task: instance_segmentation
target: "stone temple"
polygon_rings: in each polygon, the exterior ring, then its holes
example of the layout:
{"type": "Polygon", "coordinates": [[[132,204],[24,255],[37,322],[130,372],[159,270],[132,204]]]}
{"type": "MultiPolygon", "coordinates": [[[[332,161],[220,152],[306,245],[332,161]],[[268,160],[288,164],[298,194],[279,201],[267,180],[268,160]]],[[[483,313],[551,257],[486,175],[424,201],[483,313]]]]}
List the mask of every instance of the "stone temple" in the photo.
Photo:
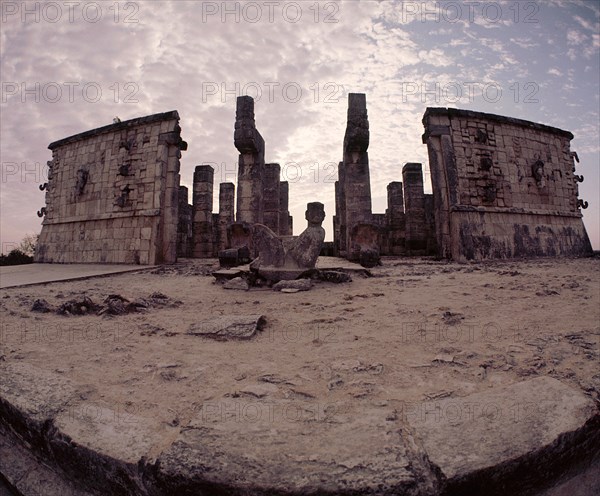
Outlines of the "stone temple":
{"type": "MultiPolygon", "coordinates": [[[[433,194],[424,194],[423,164],[408,162],[387,189],[388,206],[385,213],[372,213],[368,149],[370,137],[365,94],[350,93],[348,100],[348,119],[335,189],[333,254],[369,267],[378,264],[381,256],[433,255],[458,261],[540,256],[587,255],[593,251],[579,211],[588,205],[578,197],[578,183],[584,179],[575,173],[576,154],[570,150],[571,133],[557,128],[513,118],[459,109],[427,108],[423,118],[423,143],[427,145],[433,194]]],[[[180,159],[188,144],[182,139],[178,113],[174,111],[118,122],[50,143],[49,180],[39,188],[46,193],[46,205],[37,214],[44,219],[34,261],[52,263],[109,263],[152,264],[173,263],[179,258],[239,257],[246,249],[248,260],[253,258],[251,227],[257,224],[265,225],[286,243],[293,242],[293,220],[289,212],[289,183],[280,180],[280,164],[265,162],[265,141],[255,125],[253,98],[246,96],[238,97],[233,142],[239,153],[237,192],[234,183],[220,183],[218,212],[213,211],[214,169],[207,164],[195,167],[191,205],[187,188],[180,185],[180,159]]]]}

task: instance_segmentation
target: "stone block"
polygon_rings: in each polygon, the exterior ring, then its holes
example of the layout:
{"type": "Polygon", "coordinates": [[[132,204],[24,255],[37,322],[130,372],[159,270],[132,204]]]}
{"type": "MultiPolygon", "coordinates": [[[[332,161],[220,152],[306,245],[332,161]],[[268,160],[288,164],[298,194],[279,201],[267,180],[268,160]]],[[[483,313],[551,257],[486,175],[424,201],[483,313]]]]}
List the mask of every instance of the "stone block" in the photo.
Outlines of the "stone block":
{"type": "Polygon", "coordinates": [[[555,471],[579,461],[573,458],[592,457],[600,441],[600,415],[592,400],[573,388],[549,377],[541,377],[461,398],[452,398],[412,405],[404,413],[419,442],[423,445],[429,460],[447,481],[448,494],[528,494],[555,471]],[[579,444],[576,456],[572,449],[579,444]]]}

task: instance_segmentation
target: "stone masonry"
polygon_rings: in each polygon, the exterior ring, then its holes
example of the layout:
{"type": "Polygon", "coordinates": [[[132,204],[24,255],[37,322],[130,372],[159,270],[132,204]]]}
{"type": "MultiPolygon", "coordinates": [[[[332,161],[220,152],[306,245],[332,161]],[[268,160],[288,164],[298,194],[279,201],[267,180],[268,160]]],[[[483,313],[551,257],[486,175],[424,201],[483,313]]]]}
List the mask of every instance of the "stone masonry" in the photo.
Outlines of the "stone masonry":
{"type": "Polygon", "coordinates": [[[216,238],[217,242],[217,253],[226,249],[229,248],[228,235],[227,237],[228,228],[234,221],[235,191],[235,185],[232,183],[226,182],[228,183],[220,183],[219,196],[218,230],[216,238]]]}
{"type": "Polygon", "coordinates": [[[234,144],[240,153],[238,167],[237,222],[246,222],[251,224],[264,222],[264,187],[265,163],[264,159],[265,147],[265,142],[255,125],[254,110],[254,100],[250,97],[244,96],[237,99],[236,119],[234,137],[234,144]]]}
{"type": "MultiPolygon", "coordinates": [[[[584,179],[575,173],[576,154],[570,151],[571,132],[518,119],[458,109],[428,108],[423,118],[431,172],[433,194],[424,194],[423,164],[410,162],[402,167],[402,181],[392,181],[387,188],[388,205],[385,214],[372,213],[368,149],[370,137],[365,94],[348,94],[348,119],[335,189],[334,254],[370,266],[378,264],[381,255],[434,255],[461,260],[540,256],[585,255],[593,252],[579,211],[588,205],[578,197],[578,183],[584,179]]],[[[234,144],[239,153],[238,186],[228,183],[219,184],[219,211],[213,214],[214,169],[207,164],[195,167],[191,205],[187,188],[180,185],[180,158],[187,145],[180,136],[179,115],[174,111],[119,122],[53,142],[48,182],[39,188],[46,193],[46,205],[37,214],[44,219],[34,261],[58,263],[130,263],[147,264],[174,263],[178,257],[211,258],[228,251],[243,249],[246,258],[253,258],[251,235],[253,225],[262,224],[275,235],[291,242],[293,220],[289,212],[289,183],[280,181],[281,167],[276,163],[265,163],[265,141],[255,126],[254,99],[245,95],[237,99],[234,144]]]]}
{"type": "Polygon", "coordinates": [[[173,263],[177,257],[177,246],[180,156],[188,145],[180,138],[179,116],[176,110],[116,123],[85,132],[49,144],[52,153],[48,183],[40,187],[46,190],[46,205],[39,213],[44,219],[35,257],[35,262],[72,263],[133,263],[146,264],[173,263]]]}
{"type": "Polygon", "coordinates": [[[348,100],[348,117],[347,126],[344,138],[344,155],[343,166],[345,182],[343,187],[346,218],[344,224],[346,228],[346,251],[348,259],[354,261],[360,261],[366,257],[376,262],[379,258],[378,241],[378,231],[373,223],[368,152],[369,140],[369,124],[368,120],[365,95],[350,93],[348,100]]]}
{"type": "Polygon", "coordinates": [[[177,240],[177,256],[187,258],[192,257],[193,237],[192,231],[193,211],[192,207],[188,202],[189,193],[188,188],[184,186],[179,186],[179,206],[177,240]]]}
{"type": "MultiPolygon", "coordinates": [[[[184,231],[186,222],[191,223],[189,228],[193,234],[191,257],[208,258],[218,256],[220,252],[233,248],[239,248],[250,244],[250,226],[254,224],[264,224],[279,236],[291,236],[293,220],[289,213],[289,183],[280,181],[281,169],[278,163],[265,163],[265,142],[255,125],[254,110],[254,99],[246,96],[237,98],[236,120],[234,134],[234,144],[239,152],[237,202],[235,196],[235,187],[233,183],[220,183],[219,188],[219,213],[213,213],[213,195],[214,171],[210,165],[196,166],[194,175],[193,205],[187,205],[193,212],[193,221],[186,217],[187,208],[183,208],[179,219],[180,231],[184,231]],[[234,209],[237,203],[237,209],[234,219],[234,209]]],[[[182,253],[186,250],[182,244],[184,238],[180,235],[178,252],[182,253]]]]}
{"type": "Polygon", "coordinates": [[[213,229],[213,193],[214,169],[209,165],[200,165],[195,168],[193,182],[193,248],[192,252],[194,258],[209,258],[213,256],[213,246],[214,242],[213,229]]]}
{"type": "Polygon", "coordinates": [[[276,233],[280,233],[279,225],[280,219],[280,179],[281,169],[279,164],[275,163],[265,164],[265,171],[263,187],[263,200],[264,206],[263,223],[276,233]]]}
{"type": "Polygon", "coordinates": [[[424,129],[423,142],[427,144],[431,171],[435,210],[435,226],[440,255],[457,260],[539,256],[584,255],[592,251],[579,208],[587,206],[579,199],[577,184],[582,178],[574,174],[574,155],[570,150],[571,132],[514,118],[464,110],[440,108],[427,108],[423,118],[424,129]]]}
{"type": "Polygon", "coordinates": [[[291,236],[293,233],[293,219],[289,212],[289,183],[286,181],[281,181],[279,189],[279,234],[282,236],[291,236]]]}

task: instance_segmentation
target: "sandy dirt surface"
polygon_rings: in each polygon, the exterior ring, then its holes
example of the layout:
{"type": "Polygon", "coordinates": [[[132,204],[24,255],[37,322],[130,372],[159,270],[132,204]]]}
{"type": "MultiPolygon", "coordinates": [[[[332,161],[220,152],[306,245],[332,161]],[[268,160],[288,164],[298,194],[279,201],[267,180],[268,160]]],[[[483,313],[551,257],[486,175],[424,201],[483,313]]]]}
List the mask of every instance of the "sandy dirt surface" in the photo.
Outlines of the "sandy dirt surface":
{"type": "MultiPolygon", "coordinates": [[[[546,374],[577,388],[597,401],[600,397],[600,257],[581,259],[547,259],[462,264],[424,259],[384,258],[382,266],[371,270],[372,277],[353,275],[353,282],[338,284],[317,282],[309,292],[284,294],[264,288],[247,291],[224,290],[209,273],[217,268],[216,261],[188,260],[148,272],[1,290],[0,361],[27,363],[61,375],[80,385],[80,399],[75,415],[118,414],[120,421],[143,418],[158,429],[163,441],[154,446],[156,456],[203,412],[218,415],[220,406],[236,399],[246,420],[257,413],[272,415],[272,423],[304,422],[309,437],[312,421],[360,414],[362,408],[383,407],[392,415],[414,413],[416,406],[436,398],[459,397],[546,374]],[[225,314],[263,314],[267,326],[251,340],[222,342],[185,334],[191,325],[225,314]],[[110,294],[118,294],[132,301],[143,297],[152,307],[124,315],[61,315],[31,311],[34,301],[43,297],[54,309],[71,299],[87,297],[99,305],[110,294]],[[295,407],[279,413],[266,410],[269,399],[287,402],[295,407]],[[168,298],[148,298],[157,291],[168,298]]],[[[319,439],[314,440],[315,451],[319,451],[319,439]]]]}

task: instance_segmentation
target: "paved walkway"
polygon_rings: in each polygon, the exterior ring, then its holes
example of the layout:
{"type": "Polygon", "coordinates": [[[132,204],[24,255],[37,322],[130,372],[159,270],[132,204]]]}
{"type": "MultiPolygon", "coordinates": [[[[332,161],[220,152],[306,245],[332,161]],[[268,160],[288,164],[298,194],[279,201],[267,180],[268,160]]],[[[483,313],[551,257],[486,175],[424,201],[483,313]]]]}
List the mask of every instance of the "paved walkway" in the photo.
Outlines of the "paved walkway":
{"type": "Polygon", "coordinates": [[[66,281],[126,272],[137,271],[151,268],[155,266],[100,264],[37,264],[31,264],[0,267],[0,289],[59,281],[66,281]]]}

